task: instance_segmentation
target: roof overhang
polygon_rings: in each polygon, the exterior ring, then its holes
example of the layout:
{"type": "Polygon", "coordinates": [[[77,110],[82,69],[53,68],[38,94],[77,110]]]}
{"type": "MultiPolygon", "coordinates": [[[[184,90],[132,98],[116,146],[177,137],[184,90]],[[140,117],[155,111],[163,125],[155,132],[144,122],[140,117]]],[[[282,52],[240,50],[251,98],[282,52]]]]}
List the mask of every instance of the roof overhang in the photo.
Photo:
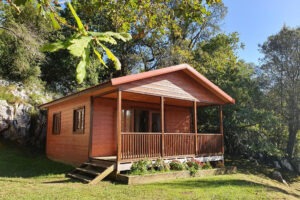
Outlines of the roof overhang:
{"type": "Polygon", "coordinates": [[[185,73],[195,80],[197,82],[206,88],[213,93],[218,97],[226,104],[234,104],[235,100],[221,89],[189,65],[187,64],[182,64],[178,65],[155,70],[146,72],[141,72],[143,73],[129,75],[117,78],[114,78],[109,81],[86,89],[66,96],[56,100],[40,105],[40,108],[47,108],[51,106],[80,96],[86,95],[93,96],[108,91],[117,89],[121,85],[132,82],[136,81],[166,74],[182,70],[185,73]]]}

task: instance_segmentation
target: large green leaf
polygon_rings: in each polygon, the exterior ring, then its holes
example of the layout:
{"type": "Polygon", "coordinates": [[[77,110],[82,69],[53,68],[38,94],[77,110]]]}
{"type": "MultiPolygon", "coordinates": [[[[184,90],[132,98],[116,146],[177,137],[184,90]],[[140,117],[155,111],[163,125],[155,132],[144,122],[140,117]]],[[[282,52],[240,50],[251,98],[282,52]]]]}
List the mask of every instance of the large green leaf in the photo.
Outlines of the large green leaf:
{"type": "Polygon", "coordinates": [[[86,64],[87,64],[85,59],[81,59],[78,65],[77,64],[76,73],[76,79],[79,84],[82,83],[86,75],[86,64]]]}
{"type": "Polygon", "coordinates": [[[88,32],[89,34],[98,38],[106,38],[113,37],[117,39],[119,39],[125,42],[131,40],[132,38],[130,34],[126,33],[117,33],[109,31],[107,32],[88,32]]]}
{"type": "Polygon", "coordinates": [[[88,47],[86,48],[85,48],[83,53],[81,57],[81,59],[77,66],[76,71],[76,79],[79,84],[82,83],[86,75],[86,66],[88,65],[89,61],[89,47],[88,47]]]}
{"type": "Polygon", "coordinates": [[[132,38],[131,34],[127,33],[123,33],[125,32],[121,33],[115,33],[111,36],[113,36],[118,39],[123,40],[121,41],[126,42],[132,39],[132,38]]]}
{"type": "Polygon", "coordinates": [[[68,49],[73,56],[80,57],[82,56],[85,50],[92,39],[90,36],[83,36],[79,38],[77,38],[70,40],[71,44],[67,49],[68,49]]]}
{"type": "Polygon", "coordinates": [[[117,41],[113,38],[109,36],[103,36],[105,37],[101,36],[99,36],[96,38],[100,41],[109,43],[115,45],[117,44],[117,41]]]}
{"type": "Polygon", "coordinates": [[[53,28],[56,30],[62,29],[61,28],[61,27],[57,20],[56,21],[55,14],[51,12],[52,13],[49,13],[50,18],[52,23],[53,28]]]}
{"type": "Polygon", "coordinates": [[[105,66],[107,68],[109,67],[107,66],[102,58],[101,54],[94,48],[93,47],[94,52],[98,58],[101,64],[105,66]]]}
{"type": "Polygon", "coordinates": [[[124,41],[125,42],[131,40],[132,38],[131,34],[122,32],[123,33],[120,33],[118,34],[124,38],[123,42],[124,41]]]}
{"type": "Polygon", "coordinates": [[[43,52],[53,52],[57,51],[61,49],[66,49],[68,45],[67,46],[67,42],[59,41],[58,42],[50,43],[43,45],[40,50],[43,52]]]}
{"type": "Polygon", "coordinates": [[[73,16],[74,17],[78,27],[79,31],[81,31],[85,36],[87,33],[82,22],[81,21],[81,20],[78,16],[75,10],[69,1],[67,4],[73,16]]]}
{"type": "Polygon", "coordinates": [[[116,70],[120,70],[121,68],[121,64],[119,60],[106,46],[101,43],[98,43],[105,51],[108,58],[113,61],[114,65],[116,70]]]}

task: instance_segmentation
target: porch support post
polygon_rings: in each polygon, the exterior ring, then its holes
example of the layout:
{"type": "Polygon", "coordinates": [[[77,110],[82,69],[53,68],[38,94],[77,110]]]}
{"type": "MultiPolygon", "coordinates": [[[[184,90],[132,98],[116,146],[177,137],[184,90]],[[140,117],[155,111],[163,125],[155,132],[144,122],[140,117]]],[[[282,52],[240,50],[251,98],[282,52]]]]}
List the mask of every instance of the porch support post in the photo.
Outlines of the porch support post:
{"type": "Polygon", "coordinates": [[[219,110],[220,124],[220,132],[222,139],[222,152],[224,155],[224,142],[223,127],[223,109],[222,105],[219,106],[219,110]]]}
{"type": "Polygon", "coordinates": [[[165,127],[164,112],[164,98],[165,97],[161,96],[161,157],[164,157],[164,135],[165,129],[164,125],[165,127]]]}
{"type": "Polygon", "coordinates": [[[198,152],[198,147],[197,132],[197,103],[195,99],[193,105],[194,109],[192,110],[194,110],[193,115],[194,113],[194,128],[195,138],[194,136],[195,140],[195,156],[197,156],[198,152]]]}
{"type": "Polygon", "coordinates": [[[89,159],[92,155],[92,146],[93,130],[93,120],[94,104],[94,98],[92,95],[90,98],[90,130],[89,141],[89,145],[88,150],[89,148],[88,154],[89,159]]]}
{"type": "Polygon", "coordinates": [[[117,169],[117,173],[119,173],[119,165],[121,158],[121,120],[122,104],[122,93],[119,89],[117,92],[117,110],[116,123],[117,139],[117,169]]]}

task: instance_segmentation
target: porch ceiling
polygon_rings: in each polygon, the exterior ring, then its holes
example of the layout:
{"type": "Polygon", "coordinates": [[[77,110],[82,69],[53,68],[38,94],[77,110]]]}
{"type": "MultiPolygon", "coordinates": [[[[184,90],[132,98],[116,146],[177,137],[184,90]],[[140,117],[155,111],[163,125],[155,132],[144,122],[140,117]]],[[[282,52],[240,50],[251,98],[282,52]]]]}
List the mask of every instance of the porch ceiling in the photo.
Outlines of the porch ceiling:
{"type": "MultiPolygon", "coordinates": [[[[160,96],[156,96],[144,94],[135,93],[129,92],[124,92],[123,90],[122,95],[122,100],[126,100],[140,102],[156,104],[160,104],[160,96]]],[[[181,99],[177,99],[165,97],[165,102],[164,100],[165,105],[171,105],[187,107],[192,107],[193,105],[193,101],[190,101],[181,99]]],[[[118,93],[114,92],[102,96],[102,97],[107,98],[111,98],[115,99],[117,98],[117,94],[118,93]]],[[[198,107],[199,106],[203,106],[210,105],[209,103],[201,102],[197,102],[198,107]]]]}

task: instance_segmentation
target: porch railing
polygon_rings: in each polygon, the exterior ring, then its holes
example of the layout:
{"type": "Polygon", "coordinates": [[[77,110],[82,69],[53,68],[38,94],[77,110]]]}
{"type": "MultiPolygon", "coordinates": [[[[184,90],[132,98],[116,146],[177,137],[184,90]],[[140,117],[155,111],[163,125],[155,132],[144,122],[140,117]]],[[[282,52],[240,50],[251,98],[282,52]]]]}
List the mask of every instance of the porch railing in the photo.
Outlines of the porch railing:
{"type": "Polygon", "coordinates": [[[200,134],[197,136],[198,150],[197,155],[207,155],[220,154],[224,153],[222,151],[222,134],[200,134]]]}
{"type": "Polygon", "coordinates": [[[196,155],[203,155],[222,154],[222,134],[197,134],[197,142],[198,150],[196,153],[195,142],[195,138],[196,138],[194,133],[166,133],[162,135],[161,133],[152,133],[122,132],[121,135],[121,159],[126,160],[144,158],[151,158],[162,157],[162,155],[165,157],[179,156],[196,155]],[[164,137],[164,146],[162,146],[162,137],[164,137]]]}
{"type": "Polygon", "coordinates": [[[160,157],[161,155],[161,137],[162,137],[161,133],[122,133],[121,136],[122,143],[121,148],[122,146],[121,153],[121,158],[124,159],[144,158],[147,157],[149,158],[154,157],[160,157]]]}
{"type": "Polygon", "coordinates": [[[164,136],[164,156],[171,156],[190,155],[194,155],[195,153],[195,134],[183,133],[165,133],[164,136]]]}

